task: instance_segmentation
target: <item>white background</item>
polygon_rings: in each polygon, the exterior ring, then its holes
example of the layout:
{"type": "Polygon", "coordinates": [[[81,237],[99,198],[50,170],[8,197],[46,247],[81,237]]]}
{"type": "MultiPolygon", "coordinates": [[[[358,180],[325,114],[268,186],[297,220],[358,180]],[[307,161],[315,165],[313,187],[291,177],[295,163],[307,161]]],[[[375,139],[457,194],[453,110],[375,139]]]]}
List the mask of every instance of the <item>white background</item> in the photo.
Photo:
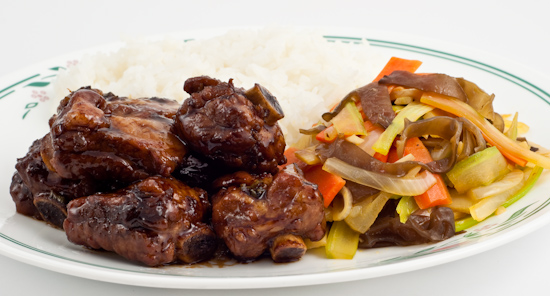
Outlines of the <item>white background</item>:
{"type": "MultiPolygon", "coordinates": [[[[48,58],[62,54],[120,40],[123,35],[155,35],[175,31],[232,26],[292,25],[354,27],[394,31],[437,39],[480,50],[518,62],[550,76],[550,1],[410,1],[405,0],[385,1],[289,1],[285,0],[269,1],[161,1],[103,1],[18,1],[2,0],[0,7],[0,77],[48,58]]],[[[94,281],[48,271],[0,256],[0,295],[35,295],[39,293],[50,295],[183,295],[187,294],[200,295],[320,295],[354,294],[371,295],[420,295],[433,294],[456,295],[549,295],[550,241],[550,225],[536,231],[508,244],[468,258],[426,269],[396,275],[346,283],[305,287],[258,290],[205,291],[189,290],[167,290],[127,286],[94,281]]],[[[8,196],[5,192],[0,195],[4,198],[8,196]]]]}

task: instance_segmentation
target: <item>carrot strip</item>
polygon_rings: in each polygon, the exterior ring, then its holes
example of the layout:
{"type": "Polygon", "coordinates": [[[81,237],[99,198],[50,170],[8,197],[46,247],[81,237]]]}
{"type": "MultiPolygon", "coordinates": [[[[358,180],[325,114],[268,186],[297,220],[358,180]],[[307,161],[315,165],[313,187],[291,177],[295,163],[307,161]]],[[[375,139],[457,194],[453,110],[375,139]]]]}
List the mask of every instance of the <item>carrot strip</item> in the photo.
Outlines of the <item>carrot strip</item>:
{"type": "MultiPolygon", "coordinates": [[[[422,210],[433,206],[450,204],[452,201],[450,194],[442,177],[438,174],[433,174],[436,179],[436,184],[422,194],[414,197],[417,204],[422,210]]],[[[433,161],[429,151],[424,145],[418,137],[407,139],[404,149],[404,155],[412,154],[415,158],[416,161],[427,163],[433,161]]]]}
{"type": "Polygon", "coordinates": [[[388,156],[387,161],[389,163],[395,163],[398,159],[399,161],[399,157],[397,153],[397,149],[396,148],[392,146],[389,151],[387,155],[388,156]]]}
{"type": "Polygon", "coordinates": [[[332,201],[338,193],[344,186],[346,182],[344,179],[336,175],[330,173],[323,170],[321,165],[313,167],[312,168],[304,172],[305,179],[313,183],[317,184],[319,192],[322,194],[324,201],[324,206],[327,207],[331,204],[332,201]]]}
{"type": "Polygon", "coordinates": [[[421,195],[414,197],[417,204],[419,208],[424,209],[435,206],[440,205],[446,205],[452,203],[452,200],[442,177],[437,174],[433,174],[436,179],[436,183],[429,189],[421,195]]]}
{"type": "Polygon", "coordinates": [[[332,142],[337,138],[338,134],[335,128],[331,125],[316,135],[316,139],[321,142],[327,143],[331,143],[332,142]]]}
{"type": "Polygon", "coordinates": [[[287,161],[286,165],[298,162],[299,161],[301,161],[296,157],[295,152],[299,150],[298,149],[294,147],[290,146],[292,147],[289,147],[285,150],[284,155],[286,157],[287,161]]]}
{"type": "Polygon", "coordinates": [[[389,91],[387,92],[391,94],[394,89],[395,89],[396,85],[387,85],[388,90],[389,91]]]}
{"type": "Polygon", "coordinates": [[[392,57],[385,66],[379,74],[373,81],[379,81],[383,76],[388,75],[397,70],[401,70],[405,71],[414,72],[419,68],[422,62],[417,60],[409,60],[401,58],[396,57],[392,57]]]}
{"type": "Polygon", "coordinates": [[[364,123],[365,130],[369,133],[374,130],[382,130],[383,132],[383,128],[380,126],[376,125],[369,120],[365,120],[364,123]]]}
{"type": "Polygon", "coordinates": [[[484,138],[485,138],[487,142],[493,146],[497,146],[497,147],[502,154],[510,161],[522,167],[524,167],[527,165],[527,161],[513,154],[509,151],[505,149],[499,148],[499,146],[496,141],[489,137],[486,137],[484,133],[484,138]]]}
{"type": "Polygon", "coordinates": [[[383,162],[387,162],[388,160],[388,155],[384,155],[377,152],[375,152],[373,156],[376,159],[383,162]]]}
{"type": "Polygon", "coordinates": [[[413,137],[415,138],[409,138],[405,144],[404,151],[404,156],[410,154],[414,156],[415,161],[426,163],[433,161],[431,155],[420,139],[417,137],[413,137]]]}
{"type": "Polygon", "coordinates": [[[287,163],[278,166],[280,170],[281,169],[288,165],[295,164],[300,170],[305,171],[309,168],[309,165],[297,158],[295,152],[300,150],[294,147],[289,147],[285,150],[284,155],[287,159],[287,163]]]}

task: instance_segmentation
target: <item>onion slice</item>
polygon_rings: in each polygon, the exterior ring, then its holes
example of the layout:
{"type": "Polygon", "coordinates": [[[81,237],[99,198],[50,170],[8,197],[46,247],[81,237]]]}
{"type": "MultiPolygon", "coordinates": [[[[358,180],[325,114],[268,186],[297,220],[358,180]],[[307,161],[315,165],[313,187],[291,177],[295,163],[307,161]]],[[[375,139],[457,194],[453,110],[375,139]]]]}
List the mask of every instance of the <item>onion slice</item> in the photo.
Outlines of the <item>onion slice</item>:
{"type": "Polygon", "coordinates": [[[348,180],[358,183],[362,185],[371,187],[394,194],[404,196],[414,196],[419,195],[425,192],[435,184],[436,180],[434,176],[424,171],[416,176],[415,178],[402,178],[386,174],[383,174],[369,171],[356,167],[336,158],[327,158],[323,166],[323,170],[341,177],[348,180]]]}
{"type": "Polygon", "coordinates": [[[350,228],[360,233],[365,233],[374,223],[379,214],[383,209],[388,200],[394,195],[386,192],[380,192],[378,195],[372,196],[359,203],[354,205],[349,214],[346,218],[345,221],[350,228]]]}
{"type": "Polygon", "coordinates": [[[353,198],[351,193],[349,189],[345,186],[340,190],[340,194],[336,196],[332,203],[332,207],[330,207],[332,214],[333,221],[340,221],[345,219],[349,215],[353,205],[353,198]]]}

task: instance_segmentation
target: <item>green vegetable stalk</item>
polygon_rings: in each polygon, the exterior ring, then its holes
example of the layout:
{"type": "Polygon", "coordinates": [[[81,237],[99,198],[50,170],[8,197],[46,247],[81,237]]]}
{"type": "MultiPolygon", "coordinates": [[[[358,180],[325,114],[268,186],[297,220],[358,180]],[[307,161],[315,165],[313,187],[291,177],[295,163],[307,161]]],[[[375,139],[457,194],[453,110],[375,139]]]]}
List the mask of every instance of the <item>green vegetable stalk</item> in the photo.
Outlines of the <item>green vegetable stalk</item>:
{"type": "MultiPolygon", "coordinates": [[[[513,204],[527,194],[532,188],[542,174],[543,168],[538,166],[536,166],[532,171],[524,186],[509,199],[505,202],[502,206],[506,208],[513,204]]],[[[464,219],[456,221],[455,224],[455,231],[458,232],[462,231],[475,225],[479,222],[472,218],[473,217],[469,217],[464,219]]]]}

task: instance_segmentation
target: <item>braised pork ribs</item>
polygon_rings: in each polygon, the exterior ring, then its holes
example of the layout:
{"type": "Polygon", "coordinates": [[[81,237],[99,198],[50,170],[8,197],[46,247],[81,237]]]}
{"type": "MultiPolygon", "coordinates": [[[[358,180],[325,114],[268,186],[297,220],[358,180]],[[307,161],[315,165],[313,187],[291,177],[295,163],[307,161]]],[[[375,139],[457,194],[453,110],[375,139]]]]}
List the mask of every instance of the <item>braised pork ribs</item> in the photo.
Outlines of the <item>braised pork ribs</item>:
{"type": "Polygon", "coordinates": [[[205,76],[187,79],[183,89],[191,96],[182,103],[162,98],[135,98],[121,97],[86,86],[72,92],[61,101],[56,113],[49,121],[50,131],[42,138],[34,142],[25,156],[18,159],[10,190],[17,212],[42,220],[63,229],[71,242],[93,249],[113,251],[127,259],[151,266],[178,263],[194,263],[212,258],[217,250],[225,248],[239,260],[248,261],[270,254],[275,262],[297,261],[306,250],[303,239],[320,240],[325,234],[325,224],[321,197],[315,185],[306,181],[300,170],[291,165],[280,171],[279,166],[286,163],[284,138],[277,121],[284,116],[274,96],[257,84],[249,90],[235,87],[231,80],[227,83],[205,76]]]}

